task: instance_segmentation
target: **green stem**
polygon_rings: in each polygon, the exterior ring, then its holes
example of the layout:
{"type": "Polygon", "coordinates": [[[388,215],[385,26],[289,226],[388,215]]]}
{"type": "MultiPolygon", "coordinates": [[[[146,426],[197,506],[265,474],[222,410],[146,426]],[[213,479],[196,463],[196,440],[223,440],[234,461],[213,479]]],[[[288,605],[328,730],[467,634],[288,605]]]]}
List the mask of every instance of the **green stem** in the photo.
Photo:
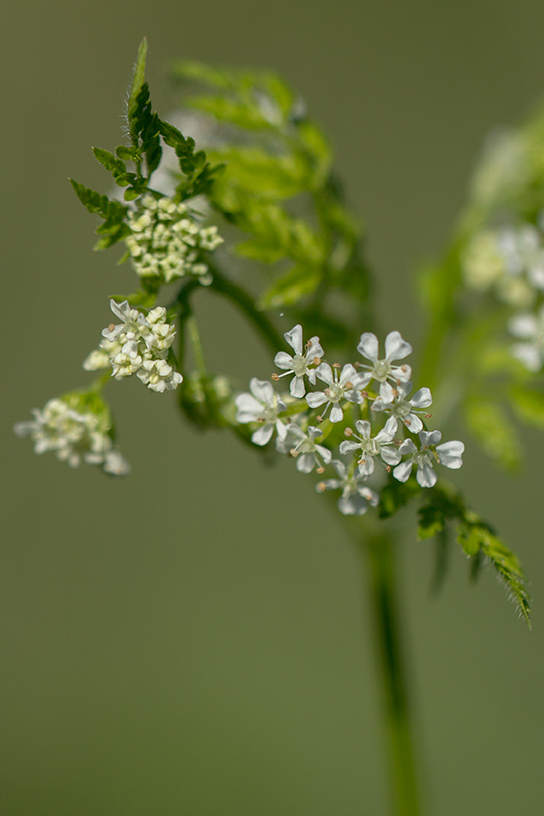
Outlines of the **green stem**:
{"type": "Polygon", "coordinates": [[[193,314],[191,313],[186,316],[184,321],[191,345],[197,369],[201,379],[204,383],[208,377],[208,373],[206,365],[204,353],[197,322],[193,314]]]}
{"type": "Polygon", "coordinates": [[[372,619],[383,698],[384,714],[386,719],[391,786],[391,813],[395,816],[421,816],[417,785],[413,742],[407,686],[407,679],[401,644],[394,566],[394,548],[390,538],[383,534],[376,534],[365,540],[369,569],[370,597],[372,609],[372,619]]]}
{"type": "Polygon", "coordinates": [[[210,267],[213,277],[210,288],[228,298],[241,310],[271,350],[274,353],[282,349],[285,343],[283,336],[279,333],[263,311],[256,308],[254,299],[236,284],[222,276],[218,269],[210,267]]]}

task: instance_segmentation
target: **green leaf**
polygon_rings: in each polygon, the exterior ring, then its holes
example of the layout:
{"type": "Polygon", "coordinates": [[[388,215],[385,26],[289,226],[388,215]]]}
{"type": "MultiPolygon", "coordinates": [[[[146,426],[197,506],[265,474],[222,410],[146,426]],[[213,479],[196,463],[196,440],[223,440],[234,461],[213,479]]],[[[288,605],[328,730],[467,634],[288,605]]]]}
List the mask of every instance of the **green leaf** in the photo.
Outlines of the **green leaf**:
{"type": "Polygon", "coordinates": [[[145,83],[145,70],[147,50],[148,49],[146,37],[144,37],[139,47],[138,54],[135,66],[128,102],[128,111],[129,131],[132,138],[135,139],[140,134],[138,113],[141,102],[140,96],[145,83]]]}
{"type": "Polygon", "coordinates": [[[466,402],[466,420],[469,428],[480,444],[485,453],[507,469],[513,469],[519,465],[521,454],[521,448],[515,428],[501,407],[496,403],[481,397],[473,397],[466,402]]]}
{"type": "Polygon", "coordinates": [[[116,155],[121,159],[125,161],[137,161],[141,160],[141,152],[139,148],[134,146],[129,147],[124,145],[119,145],[115,151],[116,155]]]}
{"type": "Polygon", "coordinates": [[[471,577],[474,581],[480,571],[483,559],[490,562],[515,601],[522,616],[530,627],[530,600],[524,584],[526,580],[517,557],[511,552],[497,536],[493,529],[475,513],[466,507],[462,497],[452,487],[437,486],[425,492],[426,502],[418,512],[419,516],[418,537],[424,539],[440,534],[444,531],[446,521],[456,521],[456,529],[457,541],[470,559],[471,577]]]}
{"type": "Polygon", "coordinates": [[[279,278],[274,283],[262,296],[259,301],[258,308],[270,309],[282,306],[291,306],[298,303],[302,299],[315,291],[322,279],[322,270],[318,267],[295,265],[286,273],[279,278]]]}
{"type": "Polygon", "coordinates": [[[247,130],[267,130],[275,128],[259,108],[256,102],[244,101],[223,96],[198,96],[185,99],[186,104],[211,116],[221,121],[227,121],[234,125],[247,130]]]}
{"type": "Polygon", "coordinates": [[[108,151],[100,148],[93,147],[92,150],[94,155],[98,162],[99,162],[111,172],[115,177],[126,173],[126,165],[124,161],[108,151]]]}
{"type": "Polygon", "coordinates": [[[530,613],[530,598],[525,587],[525,577],[518,559],[511,550],[504,545],[489,526],[475,517],[477,520],[463,520],[458,527],[458,540],[469,555],[478,557],[480,552],[491,563],[498,577],[505,585],[510,595],[517,605],[518,611],[531,630],[530,613]]]}
{"type": "Polygon", "coordinates": [[[287,153],[273,154],[257,147],[248,147],[230,146],[225,149],[207,152],[212,161],[226,162],[226,168],[222,179],[226,185],[233,182],[247,190],[268,198],[289,198],[307,189],[311,183],[307,165],[299,156],[287,153]]]}
{"type": "Polygon", "coordinates": [[[110,199],[106,196],[94,191],[73,179],[69,179],[71,185],[79,199],[91,213],[98,213],[104,218],[114,222],[120,222],[125,218],[126,209],[120,202],[110,199]]]}
{"type": "Polygon", "coordinates": [[[521,420],[538,428],[544,428],[544,393],[538,391],[519,388],[513,388],[510,393],[511,403],[514,410],[521,420]]]}

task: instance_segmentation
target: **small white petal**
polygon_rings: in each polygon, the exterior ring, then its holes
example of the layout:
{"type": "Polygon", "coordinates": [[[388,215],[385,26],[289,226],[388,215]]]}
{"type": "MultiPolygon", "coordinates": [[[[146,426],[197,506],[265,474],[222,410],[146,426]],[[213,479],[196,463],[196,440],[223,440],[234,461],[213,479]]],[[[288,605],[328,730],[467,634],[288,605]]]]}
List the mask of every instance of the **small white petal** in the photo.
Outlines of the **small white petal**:
{"type": "Polygon", "coordinates": [[[274,364],[279,368],[283,370],[288,370],[292,369],[292,357],[287,352],[281,351],[276,354],[274,360],[274,364]]]}
{"type": "Polygon", "coordinates": [[[387,335],[385,342],[386,360],[390,362],[390,361],[402,359],[412,353],[412,348],[410,344],[403,340],[401,334],[397,331],[393,331],[387,335]]]}
{"type": "Polygon", "coordinates": [[[411,405],[415,408],[424,408],[429,407],[432,403],[432,396],[429,388],[424,387],[420,389],[415,393],[410,401],[411,405]]]}
{"type": "Polygon", "coordinates": [[[332,385],[334,381],[333,375],[331,367],[328,363],[324,362],[319,365],[315,370],[318,377],[324,382],[328,385],[332,385]]]}
{"type": "Polygon", "coordinates": [[[419,434],[419,436],[422,448],[424,447],[428,447],[431,445],[437,445],[440,441],[442,436],[440,431],[436,430],[430,432],[422,431],[419,434]]]}
{"type": "Polygon", "coordinates": [[[251,441],[255,444],[259,446],[263,446],[267,444],[271,438],[274,430],[274,425],[270,424],[265,424],[259,428],[252,434],[251,441]]]}
{"type": "Polygon", "coordinates": [[[306,400],[310,408],[316,408],[328,401],[326,396],[324,392],[311,392],[306,395],[306,400]]]}
{"type": "Polygon", "coordinates": [[[412,468],[413,462],[410,460],[401,463],[393,469],[393,477],[402,482],[406,482],[410,475],[412,468]]]}
{"type": "Polygon", "coordinates": [[[432,487],[436,484],[437,478],[436,474],[430,464],[426,462],[418,463],[416,478],[420,486],[428,488],[432,487]]]}
{"type": "Polygon", "coordinates": [[[340,422],[343,418],[343,412],[342,408],[338,405],[333,405],[330,414],[330,422],[335,423],[340,422]]]}
{"type": "Polygon", "coordinates": [[[287,343],[292,347],[296,354],[302,355],[302,326],[298,324],[289,331],[284,334],[284,337],[287,343]]]}
{"type": "Polygon", "coordinates": [[[291,380],[290,387],[290,394],[294,397],[299,399],[304,397],[305,393],[305,386],[303,377],[296,376],[291,380]]]}
{"type": "Polygon", "coordinates": [[[379,348],[377,337],[373,334],[368,332],[361,335],[359,345],[358,343],[357,349],[360,354],[368,359],[372,362],[376,362],[378,358],[379,348]]]}
{"type": "Polygon", "coordinates": [[[256,399],[262,403],[271,406],[274,400],[274,390],[270,382],[266,381],[262,381],[256,378],[252,378],[249,385],[250,390],[256,399]]]}

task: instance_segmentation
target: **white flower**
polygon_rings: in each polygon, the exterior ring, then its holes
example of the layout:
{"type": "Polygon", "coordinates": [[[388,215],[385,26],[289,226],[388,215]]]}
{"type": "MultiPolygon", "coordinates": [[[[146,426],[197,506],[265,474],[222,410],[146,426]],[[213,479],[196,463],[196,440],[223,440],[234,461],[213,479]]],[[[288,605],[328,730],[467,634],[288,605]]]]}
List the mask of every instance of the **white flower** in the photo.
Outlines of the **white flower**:
{"type": "Polygon", "coordinates": [[[397,466],[393,471],[393,476],[401,482],[406,482],[410,475],[413,465],[417,466],[416,478],[421,487],[433,487],[436,483],[437,477],[433,469],[433,460],[438,461],[443,465],[452,469],[459,469],[462,465],[462,456],[465,446],[461,441],[452,441],[440,444],[441,432],[436,430],[431,432],[420,431],[419,436],[421,444],[421,450],[417,448],[411,439],[405,439],[398,450],[401,455],[407,454],[411,457],[397,466]]]}
{"type": "Polygon", "coordinates": [[[301,398],[305,395],[304,375],[314,385],[316,381],[316,369],[309,366],[319,366],[320,359],[324,353],[317,336],[312,337],[306,345],[306,351],[303,355],[302,326],[299,324],[284,334],[284,338],[294,351],[294,356],[281,351],[276,354],[274,361],[275,365],[287,373],[279,375],[274,375],[272,379],[278,379],[289,374],[295,374],[290,384],[290,393],[292,397],[301,398]]]}
{"type": "Polygon", "coordinates": [[[379,502],[379,496],[364,484],[366,477],[359,473],[349,476],[345,465],[340,461],[334,459],[331,463],[337,472],[339,478],[325,480],[316,484],[316,491],[321,492],[331,489],[342,489],[342,495],[338,502],[338,508],[344,515],[362,515],[367,512],[369,506],[376,507],[379,502]]]}
{"type": "Polygon", "coordinates": [[[251,394],[247,393],[240,394],[235,401],[237,410],[236,421],[242,424],[258,422],[261,426],[253,432],[251,439],[254,444],[261,446],[266,445],[271,438],[275,427],[280,439],[285,437],[287,432],[286,427],[278,418],[278,414],[286,409],[285,405],[275,392],[270,382],[252,378],[249,385],[251,394]]]}
{"type": "Polygon", "coordinates": [[[393,365],[393,361],[403,359],[412,352],[412,347],[403,339],[398,331],[393,331],[387,335],[385,342],[385,358],[379,359],[379,345],[376,336],[369,332],[362,334],[357,349],[361,355],[371,361],[372,366],[365,365],[361,367],[368,369],[369,373],[364,375],[366,385],[373,379],[380,383],[380,396],[385,396],[388,392],[384,385],[388,379],[396,384],[409,381],[411,376],[411,368],[407,365],[397,366],[393,365]]]}
{"type": "Polygon", "coordinates": [[[537,372],[541,370],[544,359],[544,305],[537,314],[521,313],[512,317],[508,323],[508,330],[514,336],[527,342],[513,344],[510,351],[530,372],[537,372]]]}
{"type": "Polygon", "coordinates": [[[383,428],[377,433],[375,437],[371,437],[371,422],[359,420],[355,423],[360,436],[351,432],[350,439],[341,443],[339,449],[341,454],[345,454],[350,451],[361,450],[361,457],[358,463],[359,473],[366,476],[374,472],[374,457],[379,456],[388,467],[400,463],[401,455],[393,443],[398,426],[397,421],[394,417],[390,417],[383,428]],[[357,441],[350,441],[352,436],[357,441]]]}
{"type": "Polygon", "coordinates": [[[429,388],[421,388],[409,399],[407,398],[412,388],[412,382],[404,383],[399,383],[393,388],[387,383],[383,383],[383,394],[375,400],[371,407],[373,411],[385,411],[403,423],[413,433],[417,433],[423,430],[423,424],[417,413],[429,417],[428,413],[424,409],[429,407],[432,403],[432,396],[429,388]]]}
{"type": "Polygon", "coordinates": [[[111,423],[107,410],[100,409],[98,414],[85,408],[81,397],[81,410],[77,410],[64,399],[53,399],[48,401],[42,410],[33,409],[34,420],[17,423],[14,427],[15,433],[21,437],[29,435],[34,442],[34,451],[38,454],[54,450],[58,459],[66,462],[72,467],[78,467],[81,461],[91,464],[102,464],[105,471],[119,475],[123,475],[131,469],[113,444],[110,433],[111,423]]]}
{"type": "Polygon", "coordinates": [[[129,356],[136,356],[138,343],[140,339],[145,337],[150,332],[150,326],[143,314],[136,309],[132,309],[126,300],[119,304],[114,300],[110,298],[110,307],[112,311],[122,322],[121,324],[112,324],[102,331],[102,336],[111,343],[115,342],[120,344],[122,352],[129,356]]]}
{"type": "Polygon", "coordinates": [[[298,470],[305,473],[310,473],[317,464],[317,473],[323,472],[323,462],[327,464],[331,461],[332,455],[330,450],[316,443],[315,440],[322,435],[322,430],[311,425],[306,432],[298,425],[291,422],[287,427],[287,434],[283,439],[277,438],[276,447],[281,452],[289,452],[296,460],[296,465],[298,470]]]}
{"type": "Polygon", "coordinates": [[[182,375],[178,372],[164,359],[154,359],[151,357],[146,357],[142,362],[136,373],[137,377],[152,390],[161,393],[167,389],[172,390],[176,389],[183,379],[182,375]]]}
{"type": "Polygon", "coordinates": [[[349,364],[345,365],[340,375],[336,366],[332,369],[328,363],[322,362],[316,370],[316,375],[329,386],[323,391],[310,392],[306,397],[307,403],[312,408],[316,408],[327,402],[323,417],[331,407],[330,421],[334,423],[339,422],[343,419],[343,411],[339,404],[343,399],[355,403],[362,403],[365,399],[356,388],[363,388],[367,381],[363,375],[358,374],[353,365],[349,364]]]}
{"type": "Polygon", "coordinates": [[[130,465],[117,449],[112,449],[106,453],[103,466],[104,473],[105,472],[115,476],[119,476],[128,475],[130,472],[130,465]]]}
{"type": "Polygon", "coordinates": [[[182,375],[166,360],[176,334],[175,326],[167,321],[167,313],[165,307],[157,307],[149,311],[146,316],[138,310],[130,307],[127,300],[120,304],[111,299],[110,306],[113,312],[123,322],[119,324],[112,324],[102,332],[103,338],[98,349],[90,353],[83,364],[86,370],[95,370],[111,365],[113,378],[119,379],[136,374],[143,383],[153,390],[159,392],[175,389],[183,380],[182,375]]]}

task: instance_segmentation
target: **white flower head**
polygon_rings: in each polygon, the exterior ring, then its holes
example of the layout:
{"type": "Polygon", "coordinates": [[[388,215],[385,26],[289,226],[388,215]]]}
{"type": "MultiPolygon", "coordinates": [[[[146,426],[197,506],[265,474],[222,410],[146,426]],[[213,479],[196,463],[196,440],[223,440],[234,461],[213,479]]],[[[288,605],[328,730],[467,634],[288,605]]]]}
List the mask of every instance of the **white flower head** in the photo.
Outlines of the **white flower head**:
{"type": "Polygon", "coordinates": [[[278,379],[290,374],[294,375],[290,385],[290,395],[297,398],[303,398],[305,394],[304,376],[307,376],[310,383],[315,384],[316,380],[316,366],[320,364],[320,358],[325,354],[316,335],[307,342],[305,349],[303,349],[303,339],[302,326],[298,323],[294,328],[284,334],[284,338],[296,354],[292,356],[282,350],[275,355],[274,362],[277,367],[285,371],[285,374],[273,375],[273,379],[278,379]]]}
{"type": "Polygon", "coordinates": [[[364,374],[366,386],[373,379],[380,383],[380,396],[385,396],[390,392],[383,385],[389,380],[396,384],[409,381],[411,376],[411,367],[404,364],[400,366],[393,365],[393,361],[403,359],[413,352],[411,345],[406,342],[398,331],[393,331],[388,334],[385,341],[385,358],[379,358],[379,344],[375,335],[369,332],[362,334],[357,349],[362,356],[370,360],[372,366],[362,365],[362,368],[368,369],[368,374],[364,374]]]}
{"type": "Polygon", "coordinates": [[[375,507],[379,504],[379,496],[364,484],[366,477],[359,473],[350,476],[344,463],[333,459],[331,463],[340,478],[323,480],[316,485],[316,491],[320,491],[342,489],[342,494],[337,505],[341,513],[345,515],[362,515],[366,513],[370,506],[375,507]]]}
{"type": "Polygon", "coordinates": [[[129,466],[114,446],[110,435],[111,425],[109,414],[103,402],[97,400],[97,413],[85,406],[85,395],[71,395],[70,400],[56,398],[48,401],[42,410],[33,409],[34,420],[17,423],[14,427],[15,432],[19,437],[30,436],[33,440],[35,453],[39,454],[52,450],[60,461],[65,461],[73,468],[78,467],[82,461],[91,464],[102,464],[104,470],[119,476],[129,472],[129,466]]]}
{"type": "Polygon", "coordinates": [[[537,372],[541,370],[544,360],[544,306],[542,306],[537,314],[523,313],[513,316],[508,323],[508,330],[514,336],[526,342],[512,344],[511,352],[530,372],[537,372]]]}
{"type": "Polygon", "coordinates": [[[418,414],[428,417],[429,415],[426,410],[432,403],[432,396],[429,388],[421,388],[408,400],[408,395],[412,388],[412,382],[400,383],[393,387],[387,382],[383,384],[381,395],[374,401],[371,407],[373,411],[383,411],[389,413],[408,428],[413,433],[417,433],[423,430],[423,424],[418,414]]]}
{"type": "Polygon", "coordinates": [[[393,417],[389,417],[383,429],[378,432],[375,437],[371,437],[371,422],[360,420],[355,423],[359,434],[351,433],[349,439],[341,443],[339,450],[342,455],[355,450],[362,451],[358,464],[359,473],[365,476],[372,474],[375,466],[374,457],[380,457],[384,464],[389,467],[398,464],[401,459],[401,455],[394,444],[394,438],[398,428],[397,420],[393,417]]]}
{"type": "Polygon", "coordinates": [[[183,378],[181,374],[173,369],[166,359],[158,359],[148,356],[141,363],[141,365],[136,372],[137,377],[152,390],[162,394],[166,390],[174,390],[182,382],[183,378]]]}
{"type": "Polygon", "coordinates": [[[316,439],[322,436],[322,431],[318,428],[310,425],[305,432],[297,423],[288,423],[284,439],[278,439],[276,447],[280,452],[289,453],[296,459],[296,465],[298,470],[305,473],[310,473],[316,465],[318,474],[324,471],[323,463],[328,464],[332,457],[330,450],[316,443],[316,439]]]}
{"type": "Polygon", "coordinates": [[[184,379],[167,360],[176,332],[174,325],[168,322],[166,309],[162,306],[151,309],[146,316],[137,309],[131,308],[127,300],[119,304],[112,299],[109,303],[113,313],[124,322],[111,325],[102,331],[103,338],[98,349],[89,354],[83,365],[86,370],[95,370],[111,365],[113,378],[119,379],[136,374],[142,382],[152,390],[159,392],[175,389],[184,379]]]}
{"type": "Polygon", "coordinates": [[[344,400],[354,403],[362,403],[364,398],[358,388],[363,388],[367,381],[363,375],[358,374],[354,366],[350,364],[345,365],[339,375],[338,367],[331,368],[328,363],[323,362],[316,369],[317,377],[327,384],[327,388],[323,391],[317,391],[310,393],[306,396],[306,401],[311,408],[316,408],[326,403],[326,407],[322,416],[324,417],[329,408],[331,409],[330,416],[330,421],[334,423],[339,422],[343,419],[343,410],[339,403],[344,400]]]}
{"type": "Polygon", "coordinates": [[[452,441],[440,444],[441,432],[436,430],[431,432],[420,431],[419,436],[421,447],[419,451],[411,439],[405,439],[398,450],[401,455],[408,454],[409,459],[400,463],[393,471],[393,476],[401,482],[406,482],[410,475],[413,465],[417,466],[416,478],[421,487],[432,487],[436,484],[437,478],[432,465],[437,461],[451,469],[459,469],[462,465],[462,457],[465,447],[461,441],[452,441]]]}
{"type": "Polygon", "coordinates": [[[278,414],[287,409],[285,404],[275,392],[270,382],[253,378],[250,382],[249,386],[251,393],[242,393],[235,399],[237,410],[236,421],[242,424],[249,423],[259,423],[260,427],[253,432],[251,439],[254,444],[263,446],[269,443],[275,428],[280,439],[284,438],[287,433],[286,425],[278,419],[278,414]]]}

